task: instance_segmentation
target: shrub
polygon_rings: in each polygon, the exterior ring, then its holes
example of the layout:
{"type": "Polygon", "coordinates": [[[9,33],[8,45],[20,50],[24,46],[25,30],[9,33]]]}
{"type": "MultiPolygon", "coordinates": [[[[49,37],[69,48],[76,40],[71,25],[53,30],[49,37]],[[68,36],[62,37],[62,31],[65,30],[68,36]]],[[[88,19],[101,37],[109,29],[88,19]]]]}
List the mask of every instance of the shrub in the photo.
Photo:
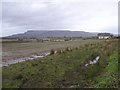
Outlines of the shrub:
{"type": "Polygon", "coordinates": [[[68,47],[67,46],[66,51],[70,51],[72,49],[68,47]]]}
{"type": "Polygon", "coordinates": [[[14,78],[17,79],[21,80],[23,77],[21,74],[18,75],[14,78]]]}
{"type": "Polygon", "coordinates": [[[62,54],[62,50],[58,50],[57,52],[58,54],[62,54]]]}
{"type": "Polygon", "coordinates": [[[55,53],[55,51],[53,49],[50,51],[50,55],[56,54],[55,53]]]}
{"type": "Polygon", "coordinates": [[[74,48],[77,50],[80,48],[78,47],[74,48]]]}

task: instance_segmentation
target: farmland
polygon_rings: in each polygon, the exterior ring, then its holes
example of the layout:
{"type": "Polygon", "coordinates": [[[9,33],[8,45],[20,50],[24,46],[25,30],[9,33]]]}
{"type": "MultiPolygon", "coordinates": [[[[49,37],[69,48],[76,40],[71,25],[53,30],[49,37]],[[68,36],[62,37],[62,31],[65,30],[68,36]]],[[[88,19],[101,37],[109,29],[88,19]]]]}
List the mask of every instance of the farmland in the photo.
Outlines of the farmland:
{"type": "MultiPolygon", "coordinates": [[[[9,67],[3,67],[3,88],[87,88],[85,87],[90,88],[90,87],[97,88],[118,88],[118,45],[117,40],[94,40],[90,39],[86,40],[80,40],[82,39],[75,41],[59,42],[55,42],[33,43],[13,43],[7,44],[3,43],[3,51],[6,52],[8,51],[15,52],[16,58],[18,53],[22,54],[20,55],[22,56],[30,54],[37,53],[44,51],[50,50],[50,51],[54,53],[51,53],[50,55],[43,58],[30,61],[27,61],[8,66],[9,67]],[[95,59],[99,55],[100,59],[96,64],[90,65],[86,67],[85,64],[89,62],[91,60],[95,59]],[[64,47],[64,51],[62,52],[59,50],[63,49],[64,47]],[[53,52],[55,50],[57,50],[57,54],[53,52]],[[51,51],[52,48],[54,50],[52,51],[51,51]],[[70,47],[71,49],[67,48],[70,47]],[[25,52],[24,53],[24,54],[21,53],[25,52]]],[[[11,57],[13,58],[12,54],[11,57]]]]}
{"type": "Polygon", "coordinates": [[[102,40],[93,39],[95,40],[89,39],[85,40],[81,39],[76,39],[78,40],[67,41],[63,41],[55,42],[51,41],[43,42],[18,42],[15,40],[11,41],[13,40],[3,40],[7,42],[2,43],[2,48],[3,46],[2,51],[2,59],[3,61],[12,60],[19,58],[26,57],[33,55],[41,55],[41,53],[50,51],[52,49],[58,50],[59,49],[63,49],[67,47],[72,47],[70,48],[75,47],[82,45],[92,43],[102,42],[102,40]]]}

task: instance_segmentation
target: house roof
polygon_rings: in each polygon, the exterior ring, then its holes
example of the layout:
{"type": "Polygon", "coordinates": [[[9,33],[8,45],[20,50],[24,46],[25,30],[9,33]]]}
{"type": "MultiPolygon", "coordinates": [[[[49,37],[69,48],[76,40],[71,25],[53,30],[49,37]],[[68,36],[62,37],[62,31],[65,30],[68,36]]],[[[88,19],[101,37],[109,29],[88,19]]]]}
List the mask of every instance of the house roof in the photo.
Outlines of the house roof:
{"type": "Polygon", "coordinates": [[[98,33],[98,36],[111,36],[111,34],[109,33],[98,33]]]}

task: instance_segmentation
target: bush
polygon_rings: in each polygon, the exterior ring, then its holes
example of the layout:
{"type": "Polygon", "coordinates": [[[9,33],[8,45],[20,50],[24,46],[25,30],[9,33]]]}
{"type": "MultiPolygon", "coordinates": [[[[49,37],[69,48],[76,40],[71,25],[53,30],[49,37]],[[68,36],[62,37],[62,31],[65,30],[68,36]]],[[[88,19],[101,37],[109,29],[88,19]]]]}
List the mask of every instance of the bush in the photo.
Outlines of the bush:
{"type": "Polygon", "coordinates": [[[53,49],[50,51],[50,55],[56,54],[55,53],[55,51],[53,49]]]}
{"type": "Polygon", "coordinates": [[[62,50],[58,50],[57,52],[58,54],[62,54],[62,50]]]}
{"type": "Polygon", "coordinates": [[[21,74],[18,75],[14,78],[17,79],[21,80],[23,77],[21,74]]]}
{"type": "Polygon", "coordinates": [[[66,51],[70,51],[70,48],[68,47],[67,46],[66,51]]]}

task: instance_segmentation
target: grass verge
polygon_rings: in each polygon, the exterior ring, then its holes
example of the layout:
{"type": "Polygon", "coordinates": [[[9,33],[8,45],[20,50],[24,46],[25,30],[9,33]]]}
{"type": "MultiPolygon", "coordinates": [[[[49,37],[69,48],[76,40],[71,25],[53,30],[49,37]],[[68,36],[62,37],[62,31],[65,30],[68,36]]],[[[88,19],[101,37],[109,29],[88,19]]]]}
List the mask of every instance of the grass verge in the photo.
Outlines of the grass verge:
{"type": "Polygon", "coordinates": [[[4,67],[3,70],[3,88],[54,88],[58,87],[63,88],[78,88],[93,87],[97,88],[102,87],[100,88],[113,87],[118,87],[117,82],[118,81],[116,77],[118,76],[117,69],[118,67],[117,62],[118,58],[117,51],[117,41],[113,40],[109,41],[105,41],[104,43],[88,44],[76,48],[72,48],[72,50],[70,50],[66,49],[64,52],[60,53],[53,54],[44,58],[31,61],[27,61],[19,63],[14,65],[10,65],[9,67],[4,67]],[[85,63],[88,63],[90,59],[91,60],[93,60],[98,55],[100,56],[100,60],[96,64],[85,67],[85,63]]]}

